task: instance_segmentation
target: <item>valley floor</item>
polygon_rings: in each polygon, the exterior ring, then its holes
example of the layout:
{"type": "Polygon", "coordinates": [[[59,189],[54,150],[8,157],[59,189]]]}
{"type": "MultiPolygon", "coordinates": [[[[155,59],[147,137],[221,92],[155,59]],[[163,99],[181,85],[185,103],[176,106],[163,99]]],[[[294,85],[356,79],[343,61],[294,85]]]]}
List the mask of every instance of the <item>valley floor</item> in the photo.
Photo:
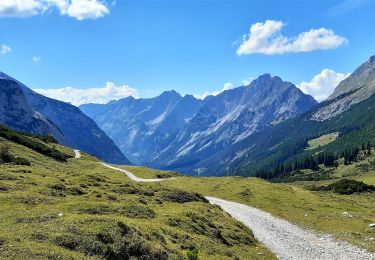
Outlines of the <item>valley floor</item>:
{"type": "MultiPolygon", "coordinates": [[[[20,145],[0,139],[1,145],[8,145],[12,153],[28,160],[32,166],[22,165],[0,164],[0,259],[47,259],[64,258],[81,259],[88,257],[95,259],[105,258],[109,254],[116,258],[147,256],[153,259],[195,259],[193,254],[199,254],[199,259],[275,259],[275,255],[263,245],[265,245],[280,257],[292,258],[301,253],[295,243],[306,242],[311,250],[309,256],[316,258],[315,238],[319,243],[321,236],[315,236],[315,231],[333,236],[323,236],[330,251],[343,247],[342,253],[347,253],[348,258],[366,259],[366,255],[352,256],[359,250],[346,244],[335,244],[336,239],[348,242],[371,252],[375,251],[375,229],[368,224],[375,223],[375,193],[367,193],[356,195],[342,195],[308,190],[305,183],[281,184],[271,183],[255,178],[228,177],[218,178],[199,178],[184,176],[174,173],[133,166],[105,166],[96,159],[86,154],[53,144],[48,145],[72,156],[67,162],[60,162],[20,145]],[[275,249],[267,240],[280,224],[284,228],[275,234],[274,240],[282,237],[286,245],[275,249]],[[211,202],[219,203],[230,215],[223,212],[218,206],[210,205],[201,194],[206,195],[211,202]],[[262,214],[256,227],[252,223],[256,218],[256,213],[262,214]],[[289,229],[297,232],[285,233],[289,229]],[[295,240],[291,247],[286,246],[295,240]],[[139,184],[133,180],[145,182],[139,184]],[[260,244],[256,238],[265,244],[260,244]]],[[[375,170],[367,170],[361,175],[350,176],[374,184],[375,170]]],[[[330,183],[323,181],[316,184],[330,183]]]]}
{"type": "MultiPolygon", "coordinates": [[[[296,260],[304,259],[308,260],[313,259],[375,259],[375,254],[374,254],[351,244],[337,240],[330,235],[321,234],[316,232],[304,229],[292,224],[289,222],[273,216],[267,212],[242,204],[213,197],[207,197],[211,204],[219,205],[224,211],[228,213],[234,218],[244,224],[252,230],[256,238],[276,254],[279,259],[287,259],[296,260]]],[[[250,190],[244,190],[241,195],[248,196],[253,196],[250,190]]],[[[154,170],[143,168],[143,172],[149,172],[149,178],[153,174],[154,170]]],[[[164,179],[141,179],[145,181],[160,181],[164,179]]],[[[121,171],[125,171],[123,169],[113,168],[121,171]]],[[[173,186],[173,181],[169,183],[173,186]]],[[[304,217],[308,217],[307,212],[304,217]]],[[[217,178],[211,178],[214,180],[217,178]]]]}

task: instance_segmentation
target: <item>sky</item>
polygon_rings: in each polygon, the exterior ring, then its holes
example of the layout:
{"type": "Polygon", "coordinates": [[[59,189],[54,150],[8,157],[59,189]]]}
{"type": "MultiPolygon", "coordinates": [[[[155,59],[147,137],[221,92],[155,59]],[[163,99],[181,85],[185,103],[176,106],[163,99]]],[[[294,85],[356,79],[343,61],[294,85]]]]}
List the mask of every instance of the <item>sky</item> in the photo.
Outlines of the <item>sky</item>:
{"type": "Polygon", "coordinates": [[[265,73],[276,75],[295,84],[303,91],[322,101],[331,94],[335,86],[375,53],[375,24],[373,17],[375,1],[367,0],[312,1],[278,1],[194,0],[184,1],[170,0],[166,1],[150,0],[0,0],[0,71],[12,76],[42,94],[78,105],[85,103],[103,103],[128,96],[147,98],[156,96],[167,90],[175,90],[182,94],[192,94],[200,98],[210,95],[217,95],[222,91],[245,84],[265,73]]]}

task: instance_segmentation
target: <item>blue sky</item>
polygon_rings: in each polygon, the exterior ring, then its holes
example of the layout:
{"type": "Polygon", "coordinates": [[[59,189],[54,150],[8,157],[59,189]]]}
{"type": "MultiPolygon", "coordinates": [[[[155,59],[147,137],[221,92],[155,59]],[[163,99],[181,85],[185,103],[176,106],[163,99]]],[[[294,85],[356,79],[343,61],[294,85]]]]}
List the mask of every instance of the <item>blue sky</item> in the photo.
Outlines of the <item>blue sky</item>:
{"type": "MultiPolygon", "coordinates": [[[[105,102],[97,92],[109,84],[114,88],[129,87],[115,94],[113,99],[127,93],[140,97],[153,97],[165,90],[174,89],[181,93],[201,94],[220,91],[224,86],[240,86],[244,80],[250,80],[264,73],[270,73],[297,84],[305,82],[305,91],[319,97],[320,92],[331,91],[333,82],[346,76],[375,53],[375,25],[374,21],[375,1],[358,0],[334,1],[178,1],[135,1],[119,0],[115,1],[81,0],[22,0],[25,6],[15,6],[0,4],[0,69],[34,89],[58,89],[68,87],[74,89],[91,89],[91,92],[46,92],[57,98],[65,93],[82,93],[76,95],[93,95],[91,101],[105,102]],[[301,45],[295,38],[302,33],[324,28],[323,36],[330,33],[331,43],[314,46],[301,45]],[[274,37],[267,43],[250,35],[249,28],[257,22],[261,29],[276,28],[274,37]],[[238,53],[238,48],[250,38],[254,38],[258,45],[248,46],[243,53],[238,53]],[[32,2],[46,5],[26,6],[32,2]],[[324,78],[317,78],[315,83],[311,81],[318,74],[324,78]],[[324,82],[326,76],[330,77],[330,83],[324,82]],[[320,74],[326,68],[326,75],[320,74]],[[321,87],[313,84],[327,84],[321,87]],[[82,2],[92,2],[89,6],[82,2]],[[61,2],[67,6],[61,7],[61,2]]],[[[113,95],[102,90],[103,95],[113,95]]]]}

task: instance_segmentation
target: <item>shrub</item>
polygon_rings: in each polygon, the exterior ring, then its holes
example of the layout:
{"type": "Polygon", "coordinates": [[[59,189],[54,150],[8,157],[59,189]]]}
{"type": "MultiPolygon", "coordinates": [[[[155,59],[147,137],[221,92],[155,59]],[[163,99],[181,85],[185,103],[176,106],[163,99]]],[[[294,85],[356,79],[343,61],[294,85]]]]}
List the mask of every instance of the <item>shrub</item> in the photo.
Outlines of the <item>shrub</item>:
{"type": "Polygon", "coordinates": [[[24,158],[16,157],[10,152],[10,148],[9,145],[0,145],[0,164],[3,163],[11,163],[17,165],[25,165],[29,166],[31,165],[29,161],[28,160],[24,158]]]}
{"type": "Polygon", "coordinates": [[[366,184],[364,183],[365,182],[348,179],[343,179],[336,182],[330,184],[326,186],[316,187],[311,187],[310,189],[314,190],[327,191],[331,191],[335,193],[348,195],[356,193],[370,192],[374,192],[375,190],[375,186],[366,184]]]}
{"type": "Polygon", "coordinates": [[[95,205],[89,205],[85,207],[83,207],[78,210],[80,213],[97,215],[110,214],[117,213],[117,210],[114,208],[106,204],[99,204],[95,205]]]}
{"type": "Polygon", "coordinates": [[[9,163],[13,161],[13,156],[10,152],[10,148],[9,145],[0,145],[0,162],[7,163],[9,163]]]}
{"type": "Polygon", "coordinates": [[[31,164],[27,159],[19,157],[15,157],[13,161],[14,164],[19,165],[31,166],[31,164]]]}
{"type": "Polygon", "coordinates": [[[0,237],[0,248],[5,245],[6,241],[4,238],[0,237]]]}
{"type": "Polygon", "coordinates": [[[131,218],[141,218],[143,219],[154,218],[156,214],[155,213],[151,208],[145,206],[133,205],[128,205],[124,207],[123,210],[125,216],[131,218]]]}
{"type": "Polygon", "coordinates": [[[115,223],[111,222],[106,225],[95,232],[87,232],[83,231],[79,232],[74,231],[74,232],[69,231],[65,234],[57,236],[53,241],[56,244],[67,249],[82,252],[89,256],[96,259],[95,255],[103,259],[153,259],[168,260],[168,252],[162,248],[153,248],[143,237],[145,236],[141,232],[130,227],[126,224],[122,222],[115,223]]]}
{"type": "Polygon", "coordinates": [[[166,190],[168,191],[164,191],[161,195],[161,198],[165,201],[175,202],[179,203],[183,203],[196,201],[201,202],[208,202],[201,194],[190,192],[179,190],[166,190]]]}
{"type": "Polygon", "coordinates": [[[169,178],[178,176],[181,175],[175,172],[169,171],[161,171],[157,173],[156,176],[158,178],[169,178]]]}
{"type": "Polygon", "coordinates": [[[114,189],[113,192],[115,192],[119,194],[134,194],[146,196],[154,196],[155,194],[155,192],[150,188],[135,184],[124,184],[126,185],[122,185],[114,189]]]}
{"type": "Polygon", "coordinates": [[[71,235],[62,235],[57,237],[56,237],[54,242],[58,245],[65,248],[72,250],[74,250],[78,247],[79,243],[77,236],[71,235]]]}
{"type": "Polygon", "coordinates": [[[187,252],[187,256],[189,260],[198,260],[199,258],[198,253],[199,253],[198,249],[195,249],[191,250],[187,252]]]}

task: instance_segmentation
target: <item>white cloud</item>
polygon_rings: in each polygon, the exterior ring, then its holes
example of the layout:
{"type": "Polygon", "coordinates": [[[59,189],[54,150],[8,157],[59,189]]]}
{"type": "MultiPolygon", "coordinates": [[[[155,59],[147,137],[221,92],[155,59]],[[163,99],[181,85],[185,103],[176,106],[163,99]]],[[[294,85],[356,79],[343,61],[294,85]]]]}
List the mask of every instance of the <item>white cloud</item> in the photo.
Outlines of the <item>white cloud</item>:
{"type": "Polygon", "coordinates": [[[333,70],[328,69],[324,69],[318,74],[314,76],[310,82],[306,82],[304,81],[296,86],[301,89],[305,94],[309,94],[313,96],[318,102],[325,100],[328,96],[332,94],[334,90],[338,85],[339,83],[350,75],[350,73],[338,73],[333,70]]]}
{"type": "Polygon", "coordinates": [[[34,56],[32,59],[33,62],[35,63],[39,63],[41,61],[41,57],[39,56],[34,56]]]}
{"type": "Polygon", "coordinates": [[[247,86],[255,79],[251,77],[248,78],[241,81],[242,85],[243,86],[247,86]]]}
{"type": "Polygon", "coordinates": [[[8,53],[12,51],[10,47],[4,44],[3,43],[0,47],[0,54],[2,55],[8,53]]]}
{"type": "Polygon", "coordinates": [[[194,94],[193,96],[198,99],[203,99],[207,97],[208,96],[216,96],[227,90],[233,89],[234,87],[235,86],[231,83],[225,83],[223,87],[220,91],[209,92],[205,92],[201,94],[194,94]]]}
{"type": "Polygon", "coordinates": [[[90,19],[96,19],[102,17],[107,14],[109,13],[109,11],[107,7],[101,2],[99,2],[95,0],[72,0],[71,4],[67,10],[68,15],[72,17],[74,17],[79,20],[90,19]]]}
{"type": "Polygon", "coordinates": [[[81,89],[69,87],[62,88],[56,89],[35,89],[33,90],[43,95],[48,97],[66,102],[70,102],[74,105],[78,106],[82,104],[92,103],[103,104],[107,103],[112,100],[119,100],[119,99],[131,96],[138,98],[138,90],[130,87],[126,85],[118,86],[111,82],[107,82],[105,86],[101,88],[97,88],[81,89]]]}
{"type": "Polygon", "coordinates": [[[42,11],[43,9],[40,1],[36,0],[3,0],[1,1],[0,2],[0,16],[11,17],[19,16],[20,17],[35,15],[42,11]]]}
{"type": "Polygon", "coordinates": [[[0,17],[23,17],[32,16],[44,13],[48,10],[57,9],[61,15],[65,15],[76,18],[77,20],[92,19],[96,19],[102,17],[107,14],[110,14],[105,1],[97,0],[0,0],[0,17]]]}
{"type": "Polygon", "coordinates": [[[237,55],[243,55],[257,53],[271,55],[289,53],[308,52],[316,50],[323,50],[334,49],[347,42],[345,38],[337,35],[330,29],[323,28],[315,29],[300,33],[297,37],[289,38],[281,34],[281,30],[285,25],[282,21],[268,20],[263,23],[259,22],[251,25],[249,35],[243,35],[241,44],[237,50],[237,55]]]}

